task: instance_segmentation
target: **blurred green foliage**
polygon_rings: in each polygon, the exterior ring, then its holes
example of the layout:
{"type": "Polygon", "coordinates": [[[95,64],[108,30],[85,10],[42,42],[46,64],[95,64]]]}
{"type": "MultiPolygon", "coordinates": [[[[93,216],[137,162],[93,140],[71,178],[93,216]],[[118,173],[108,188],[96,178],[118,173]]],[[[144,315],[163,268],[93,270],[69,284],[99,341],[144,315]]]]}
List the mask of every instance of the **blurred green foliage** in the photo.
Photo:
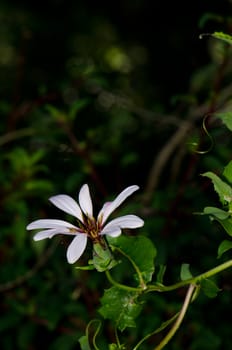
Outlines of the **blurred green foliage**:
{"type": "MultiPolygon", "coordinates": [[[[232,122],[221,117],[226,112],[231,112],[232,49],[229,44],[208,36],[199,37],[200,33],[219,32],[231,33],[231,2],[195,1],[165,5],[160,0],[152,4],[148,1],[120,1],[115,4],[104,2],[50,0],[45,2],[15,1],[2,1],[0,5],[0,148],[0,193],[1,222],[0,241],[0,290],[1,294],[0,339],[1,350],[36,350],[42,348],[53,350],[67,350],[78,349],[78,339],[83,335],[90,320],[101,315],[96,313],[103,293],[109,286],[102,274],[75,269],[66,262],[65,253],[69,240],[62,236],[51,241],[33,242],[31,233],[25,230],[28,223],[38,218],[59,218],[60,213],[49,205],[48,199],[51,195],[66,193],[76,197],[82,183],[88,183],[98,206],[130,184],[139,184],[140,192],[120,210],[121,214],[133,211],[145,219],[145,227],[139,232],[151,239],[157,248],[157,276],[166,264],[165,283],[174,283],[179,277],[182,264],[190,264],[192,273],[201,273],[217,264],[218,245],[225,238],[222,226],[210,222],[206,216],[192,215],[207,206],[217,206],[218,198],[212,189],[210,179],[198,176],[208,171],[220,175],[231,158],[231,133],[225,125],[232,122]],[[208,152],[211,140],[202,127],[204,115],[208,115],[205,126],[213,139],[213,148],[208,152]]],[[[181,329],[167,349],[174,350],[212,350],[231,349],[231,324],[224,319],[231,311],[231,270],[214,279],[222,291],[215,299],[209,299],[202,295],[190,309],[181,329]]],[[[128,330],[121,336],[133,345],[178,311],[184,296],[181,290],[175,294],[147,295],[145,311],[137,320],[137,328],[128,330]]],[[[98,337],[98,345],[101,350],[106,349],[106,339],[113,344],[115,340],[110,325],[105,321],[104,330],[98,337]]],[[[142,346],[144,350],[152,349],[161,340],[162,335],[155,335],[142,346]]],[[[221,262],[231,255],[231,250],[224,248],[221,262]]],[[[88,253],[80,263],[85,265],[88,253]]],[[[125,272],[118,269],[119,276],[125,272]]]]}

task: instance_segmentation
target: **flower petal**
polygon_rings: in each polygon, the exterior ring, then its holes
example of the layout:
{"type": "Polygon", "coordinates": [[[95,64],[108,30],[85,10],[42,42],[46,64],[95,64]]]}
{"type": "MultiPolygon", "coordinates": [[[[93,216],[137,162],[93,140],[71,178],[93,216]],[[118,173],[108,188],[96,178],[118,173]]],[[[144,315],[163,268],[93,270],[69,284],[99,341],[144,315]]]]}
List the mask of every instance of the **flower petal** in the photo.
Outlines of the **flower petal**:
{"type": "Polygon", "coordinates": [[[51,238],[57,234],[68,234],[73,235],[76,233],[70,233],[68,229],[65,228],[61,229],[56,228],[58,229],[53,228],[55,229],[50,229],[41,231],[36,234],[35,235],[33,238],[34,241],[37,241],[42,240],[47,238],[51,238]]]}
{"type": "Polygon", "coordinates": [[[100,211],[98,215],[98,220],[102,220],[102,224],[103,224],[112,212],[129,196],[134,192],[139,189],[139,186],[135,185],[133,185],[128,187],[119,194],[114,200],[114,201],[104,204],[103,208],[100,211]]]}
{"type": "Polygon", "coordinates": [[[26,228],[28,230],[39,229],[48,228],[46,229],[53,228],[73,228],[78,229],[77,227],[67,222],[62,220],[52,219],[42,219],[34,221],[33,222],[29,224],[26,228]]]}
{"type": "Polygon", "coordinates": [[[103,232],[111,227],[113,227],[117,226],[123,229],[124,228],[136,228],[141,227],[144,225],[144,221],[142,219],[135,215],[125,215],[112,220],[106,225],[105,226],[102,231],[103,232]]]}
{"type": "Polygon", "coordinates": [[[86,184],[82,186],[79,193],[79,203],[82,210],[87,216],[92,217],[93,217],[93,209],[92,202],[90,194],[88,185],[86,184]]]}
{"type": "Polygon", "coordinates": [[[57,195],[50,198],[49,199],[55,206],[67,213],[72,215],[82,222],[83,221],[82,217],[82,213],[80,208],[76,201],[71,197],[67,195],[63,194],[59,195],[57,195]]]}
{"type": "Polygon", "coordinates": [[[87,243],[87,235],[85,234],[78,234],[72,241],[68,248],[67,253],[67,259],[70,264],[72,264],[76,262],[80,257],[83,253],[86,247],[87,243]]]}
{"type": "Polygon", "coordinates": [[[121,235],[121,228],[118,226],[109,226],[109,227],[105,229],[105,227],[100,233],[100,235],[108,235],[112,237],[119,237],[117,236],[121,235]]]}

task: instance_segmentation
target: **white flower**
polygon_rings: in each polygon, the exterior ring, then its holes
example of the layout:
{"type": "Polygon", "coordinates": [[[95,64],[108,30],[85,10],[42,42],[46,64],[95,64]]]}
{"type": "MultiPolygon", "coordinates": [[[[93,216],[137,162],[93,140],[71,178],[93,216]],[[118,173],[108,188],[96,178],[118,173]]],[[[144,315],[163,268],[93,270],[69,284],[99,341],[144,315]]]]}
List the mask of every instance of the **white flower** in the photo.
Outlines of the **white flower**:
{"type": "Polygon", "coordinates": [[[50,198],[49,199],[55,206],[67,213],[72,215],[78,219],[78,227],[66,221],[54,219],[43,219],[34,221],[27,226],[27,230],[42,229],[32,238],[36,241],[52,237],[58,234],[63,234],[75,236],[67,250],[67,259],[70,264],[75,263],[83,253],[87,244],[87,238],[89,238],[95,243],[101,242],[102,238],[101,236],[106,235],[113,237],[118,237],[121,233],[121,229],[128,228],[136,228],[141,227],[145,224],[142,219],[135,215],[125,215],[112,220],[107,224],[105,224],[107,219],[114,210],[129,196],[135,191],[139,189],[138,185],[129,186],[124,190],[111,202],[105,203],[99,213],[96,220],[93,216],[93,207],[88,185],[86,184],[81,187],[79,194],[79,204],[70,196],[63,194],[57,195],[50,198]]]}

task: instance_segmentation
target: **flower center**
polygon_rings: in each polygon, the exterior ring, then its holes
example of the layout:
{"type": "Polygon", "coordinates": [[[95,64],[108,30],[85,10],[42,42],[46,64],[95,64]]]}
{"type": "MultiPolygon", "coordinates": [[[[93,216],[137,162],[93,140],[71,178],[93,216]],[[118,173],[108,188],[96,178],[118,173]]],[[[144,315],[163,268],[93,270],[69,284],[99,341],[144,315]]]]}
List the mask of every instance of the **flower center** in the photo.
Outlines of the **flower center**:
{"type": "Polygon", "coordinates": [[[97,222],[95,218],[84,216],[83,219],[83,223],[79,222],[79,227],[84,231],[82,232],[86,233],[89,238],[95,243],[101,241],[101,237],[99,234],[101,231],[100,223],[98,220],[97,222]]]}

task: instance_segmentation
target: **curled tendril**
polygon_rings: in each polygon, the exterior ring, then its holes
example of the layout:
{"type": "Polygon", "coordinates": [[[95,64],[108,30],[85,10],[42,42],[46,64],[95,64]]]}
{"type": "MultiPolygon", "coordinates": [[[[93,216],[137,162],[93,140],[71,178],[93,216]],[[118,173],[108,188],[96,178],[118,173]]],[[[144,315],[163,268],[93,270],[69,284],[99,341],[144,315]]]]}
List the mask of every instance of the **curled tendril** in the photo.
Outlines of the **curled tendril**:
{"type": "MultiPolygon", "coordinates": [[[[214,145],[214,141],[212,136],[210,134],[206,126],[206,119],[211,115],[209,114],[208,114],[204,116],[202,124],[202,127],[205,133],[209,139],[210,140],[210,144],[208,148],[205,150],[196,150],[195,148],[194,152],[198,154],[205,154],[211,151],[214,145]]],[[[192,141],[191,145],[196,147],[197,145],[198,147],[199,143],[193,142],[192,141]]]]}

